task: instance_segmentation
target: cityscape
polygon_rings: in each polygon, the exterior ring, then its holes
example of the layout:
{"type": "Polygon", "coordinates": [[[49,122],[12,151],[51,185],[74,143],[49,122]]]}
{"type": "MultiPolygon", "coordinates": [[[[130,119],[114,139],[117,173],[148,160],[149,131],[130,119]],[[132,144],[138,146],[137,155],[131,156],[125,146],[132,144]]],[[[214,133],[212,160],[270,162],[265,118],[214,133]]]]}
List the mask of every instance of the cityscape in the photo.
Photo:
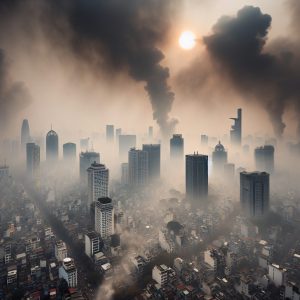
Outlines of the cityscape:
{"type": "Polygon", "coordinates": [[[0,6],[0,193],[0,299],[21,300],[72,299],[81,300],[232,300],[300,300],[300,108],[300,76],[299,39],[292,32],[299,33],[300,1],[290,0],[275,4],[268,0],[213,1],[181,0],[82,0],[40,1],[2,0],[0,6]],[[290,22],[282,21],[281,14],[285,14],[290,22]]]}

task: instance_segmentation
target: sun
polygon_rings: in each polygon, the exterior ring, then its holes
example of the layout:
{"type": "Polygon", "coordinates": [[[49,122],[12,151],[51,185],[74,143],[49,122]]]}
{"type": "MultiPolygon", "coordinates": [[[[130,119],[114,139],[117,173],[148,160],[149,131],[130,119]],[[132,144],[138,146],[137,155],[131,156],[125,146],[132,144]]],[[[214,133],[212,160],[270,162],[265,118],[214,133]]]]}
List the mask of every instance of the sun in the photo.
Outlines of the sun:
{"type": "Polygon", "coordinates": [[[195,47],[196,43],[196,37],[194,33],[190,31],[186,31],[182,32],[179,38],[179,43],[180,47],[184,49],[189,50],[195,47]]]}

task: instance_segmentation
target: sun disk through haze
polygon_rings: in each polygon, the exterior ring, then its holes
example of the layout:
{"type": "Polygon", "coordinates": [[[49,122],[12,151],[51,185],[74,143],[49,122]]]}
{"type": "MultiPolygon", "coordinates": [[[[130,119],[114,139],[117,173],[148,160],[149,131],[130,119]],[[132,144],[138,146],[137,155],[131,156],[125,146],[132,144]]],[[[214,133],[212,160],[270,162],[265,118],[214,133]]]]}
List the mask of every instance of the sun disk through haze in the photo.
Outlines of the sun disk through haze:
{"type": "Polygon", "coordinates": [[[194,33],[190,31],[183,31],[179,38],[179,44],[181,48],[188,50],[194,48],[194,47],[196,43],[196,37],[194,33]]]}

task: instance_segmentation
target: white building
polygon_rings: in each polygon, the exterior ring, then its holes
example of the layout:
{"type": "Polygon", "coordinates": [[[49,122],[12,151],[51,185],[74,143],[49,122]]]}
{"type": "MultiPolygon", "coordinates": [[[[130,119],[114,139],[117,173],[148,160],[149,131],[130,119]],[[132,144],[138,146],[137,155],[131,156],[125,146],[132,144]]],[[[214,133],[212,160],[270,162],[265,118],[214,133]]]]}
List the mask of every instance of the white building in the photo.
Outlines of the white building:
{"type": "Polygon", "coordinates": [[[77,285],[77,270],[75,266],[74,261],[72,258],[65,258],[63,261],[62,265],[59,269],[59,278],[63,278],[64,279],[67,281],[69,287],[76,287],[77,285]]]}
{"type": "Polygon", "coordinates": [[[66,244],[63,241],[59,240],[60,241],[56,241],[55,246],[55,256],[58,261],[62,261],[69,256],[68,255],[66,244]]]}
{"type": "Polygon", "coordinates": [[[113,206],[112,201],[111,199],[107,197],[102,197],[104,198],[100,198],[96,201],[95,210],[95,231],[99,233],[102,238],[105,239],[114,234],[114,210],[113,206]]]}
{"type": "Polygon", "coordinates": [[[157,266],[156,264],[152,270],[152,279],[156,281],[160,286],[162,286],[166,285],[168,281],[171,274],[174,274],[174,270],[173,270],[165,265],[161,265],[157,266]]]}
{"type": "Polygon", "coordinates": [[[108,187],[109,175],[109,171],[105,166],[105,165],[94,162],[91,165],[87,170],[88,176],[88,206],[99,198],[106,197],[108,197],[108,187]]]}
{"type": "Polygon", "coordinates": [[[101,251],[101,247],[102,243],[101,237],[95,232],[93,231],[86,234],[85,235],[85,252],[87,256],[92,257],[97,253],[101,251]]]}
{"type": "Polygon", "coordinates": [[[269,266],[269,270],[268,275],[270,279],[277,287],[285,284],[286,280],[286,269],[281,268],[279,265],[274,264],[270,264],[269,266]]]}

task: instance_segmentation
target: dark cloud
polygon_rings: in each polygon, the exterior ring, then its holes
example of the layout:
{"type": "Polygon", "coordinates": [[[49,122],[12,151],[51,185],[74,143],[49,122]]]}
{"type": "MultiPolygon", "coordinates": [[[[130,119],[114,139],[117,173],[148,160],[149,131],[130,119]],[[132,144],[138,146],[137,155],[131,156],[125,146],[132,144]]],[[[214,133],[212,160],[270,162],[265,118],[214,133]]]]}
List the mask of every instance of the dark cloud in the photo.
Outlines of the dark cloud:
{"type": "Polygon", "coordinates": [[[0,121],[1,135],[8,129],[11,121],[15,118],[17,113],[25,107],[27,106],[30,100],[30,96],[28,91],[23,83],[13,81],[10,76],[9,71],[9,63],[6,57],[4,50],[0,48],[0,121]]]}
{"type": "MultiPolygon", "coordinates": [[[[220,80],[229,83],[229,88],[232,86],[235,90],[239,91],[246,100],[258,102],[268,113],[276,135],[280,137],[283,133],[285,126],[283,119],[283,115],[287,107],[291,106],[295,108],[298,113],[298,118],[300,119],[299,99],[300,93],[300,69],[298,52],[299,46],[292,41],[286,39],[279,41],[266,44],[269,30],[271,25],[271,16],[267,14],[263,14],[258,7],[247,6],[238,11],[237,15],[233,17],[224,16],[219,19],[217,23],[213,26],[212,34],[204,37],[203,40],[207,51],[206,55],[210,56],[211,65],[204,61],[202,57],[197,59],[184,73],[189,77],[193,76],[203,78],[203,74],[206,74],[204,84],[209,80],[206,78],[214,78],[215,87],[220,80]],[[203,73],[203,64],[205,72],[203,73]]],[[[205,88],[200,83],[197,88],[200,89],[205,88]]],[[[300,135],[300,125],[299,127],[299,137],[300,135]]]]}

